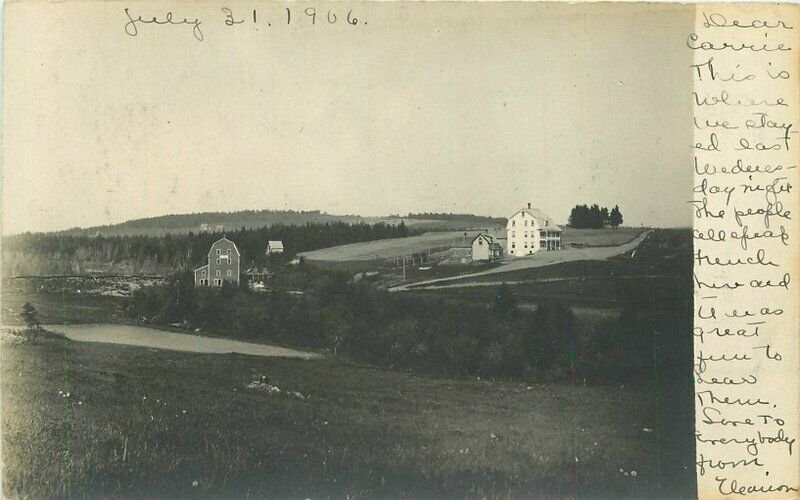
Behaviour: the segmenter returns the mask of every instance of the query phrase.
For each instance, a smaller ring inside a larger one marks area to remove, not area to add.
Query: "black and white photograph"
[[[9,498],[390,498],[697,498],[693,259],[693,56],[686,41],[696,23],[692,5],[531,2],[98,2],[6,2],[4,30],[1,309],[2,496]]]

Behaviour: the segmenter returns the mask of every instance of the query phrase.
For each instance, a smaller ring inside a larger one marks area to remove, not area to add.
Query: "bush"
[[[666,354],[675,350],[681,337],[669,323],[676,316],[671,308],[651,313],[647,303],[654,290],[630,290],[625,292],[624,308],[618,326],[607,331],[576,332],[574,313],[561,302],[545,301],[533,312],[517,308],[510,286],[501,286],[492,302],[483,304],[446,301],[438,297],[393,293],[377,290],[364,283],[349,283],[345,274],[294,267],[280,272],[273,282],[278,289],[268,293],[255,293],[233,286],[194,289],[185,278],[178,276],[163,287],[144,288],[136,292],[130,302],[129,313],[134,317],[145,317],[160,325],[185,320],[189,326],[231,337],[274,343],[302,348],[325,349],[352,359],[382,366],[455,376],[474,376],[569,382],[571,365],[577,372],[578,378],[602,383],[637,380],[652,373],[654,349],[663,349],[659,364],[680,364],[681,360],[672,361]],[[653,328],[666,333],[654,347]],[[278,284],[289,287],[282,292]]]
[[[27,330],[38,330],[41,328],[40,323],[38,319],[38,314],[34,306],[29,302],[25,302],[22,308],[21,315],[26,324]]]

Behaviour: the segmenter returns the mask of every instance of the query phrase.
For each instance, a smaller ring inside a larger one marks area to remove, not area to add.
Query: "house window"
[[[515,222],[517,221],[512,220],[512,227],[516,226],[515,225]]]
[[[541,241],[540,244],[540,248],[546,248],[546,243],[545,241]]]
[[[201,273],[202,276],[205,276],[206,275],[206,271],[204,270],[202,270]]]
[[[528,248],[528,243],[526,242],[524,246],[526,248]]]
[[[514,249],[515,247],[515,243],[512,242],[512,244],[511,248]]]
[[[219,255],[220,255],[221,251],[220,249],[216,249],[216,254]]]
[[[220,263],[220,259],[218,259],[220,258],[216,259],[216,264],[219,265]]]
[[[546,238],[547,233],[544,231],[540,231],[540,237],[544,238],[545,236]]]
[[[524,234],[524,237],[527,238],[528,238],[528,234],[527,230]]]
[[[227,270],[227,276],[230,277],[232,276],[232,272],[231,270]]]
[[[229,256],[231,253],[231,249],[227,249],[226,252]]]
[[[511,235],[513,239],[515,236],[515,231],[514,232],[513,230]]]
[[[216,276],[220,276],[221,275],[221,271],[220,270],[216,270]]]
[[[547,220],[545,220],[545,226],[546,228],[549,224],[549,221]]]
[[[525,227],[528,227],[528,222],[526,219],[525,223]]]

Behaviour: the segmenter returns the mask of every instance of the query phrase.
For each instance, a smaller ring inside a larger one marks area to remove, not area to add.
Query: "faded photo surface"
[[[2,495],[23,498],[248,498],[691,498],[697,496],[695,310],[692,225],[697,223],[697,158],[698,126],[695,90],[699,49],[686,47],[700,18],[695,6],[640,4],[349,2],[7,2],[4,15],[2,206]]]

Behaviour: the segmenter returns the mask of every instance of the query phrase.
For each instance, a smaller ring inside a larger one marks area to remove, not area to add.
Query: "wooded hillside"
[[[92,236],[46,233],[9,236],[3,238],[2,267],[4,276],[37,275],[124,274],[171,274],[181,269],[192,268],[204,264],[211,243],[222,237],[223,233],[206,233],[166,234],[162,236]],[[236,243],[241,254],[242,270],[251,265],[263,265],[266,260],[264,252],[268,240],[283,240],[285,247],[285,257],[289,258],[298,252],[351,243],[408,236],[410,232],[404,223],[393,225],[381,223],[374,224],[334,222],[336,223],[293,225],[279,224],[254,229],[244,228],[226,231],[224,235]]]

